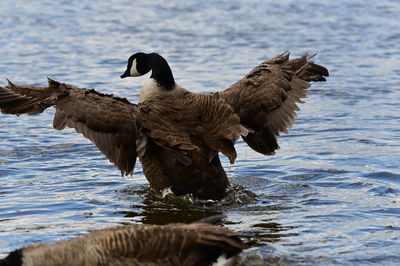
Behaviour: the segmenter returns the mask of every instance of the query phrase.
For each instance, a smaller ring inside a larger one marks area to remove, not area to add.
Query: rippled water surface
[[[150,223],[189,222],[212,214],[223,213],[227,216],[226,226],[244,235],[255,246],[241,254],[238,263],[244,265],[285,264],[374,264],[387,265],[400,263],[400,32],[400,2],[396,0],[276,1],[251,0],[247,1],[124,1],[49,1],[1,0],[0,5],[0,75],[18,83],[45,84],[46,77],[126,97],[135,103],[145,78],[120,80],[120,75],[130,54],[140,51],[162,53],[170,63],[179,84],[193,91],[204,92],[224,89],[243,76],[261,61],[289,49],[295,57],[306,52],[317,53],[316,61],[329,68],[331,75],[325,84],[314,84],[293,128],[279,139],[281,148],[274,157],[265,157],[254,152],[241,142],[237,144],[238,160],[232,167],[224,157],[223,161],[234,187],[227,198],[219,203],[191,202],[185,198],[160,199],[148,190],[148,184],[138,164],[133,178],[121,178],[117,169],[88,141],[72,130],[56,131],[52,128],[53,109],[36,116],[0,116],[0,258],[12,250],[34,242],[70,239],[90,230],[128,223]]]

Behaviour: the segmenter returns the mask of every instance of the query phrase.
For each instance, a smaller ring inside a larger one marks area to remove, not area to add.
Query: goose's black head
[[[167,90],[173,89],[175,84],[172,72],[166,60],[160,55],[156,53],[151,53],[147,54],[143,53],[134,53],[128,60],[127,68],[120,78],[140,76],[145,74],[152,70],[151,78],[155,79],[160,86]]]
[[[136,53],[132,55],[131,55],[129,59],[128,60],[127,68],[125,72],[121,75],[121,78],[129,77],[129,76],[133,77],[137,76],[141,76],[149,72],[151,69],[147,61],[147,55],[144,53]]]

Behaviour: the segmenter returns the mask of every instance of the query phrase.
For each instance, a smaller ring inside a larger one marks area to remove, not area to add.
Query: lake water
[[[247,0],[219,1],[160,1],[86,0],[52,1],[1,0],[0,5],[0,77],[6,77],[19,84],[45,85],[47,77],[76,85],[126,97],[135,103],[145,78],[120,79],[128,57],[138,51],[162,53],[169,62],[179,84],[192,91],[205,92],[225,89],[263,60],[288,50],[296,57],[305,53],[318,53],[315,60],[329,69],[331,74],[327,83],[313,85],[293,127],[288,134],[280,137],[280,149],[275,156],[267,157],[257,154],[241,142],[237,143],[238,159],[233,167],[223,158],[228,175],[235,187],[226,199],[217,203],[191,202],[185,198],[160,199],[147,190],[148,184],[138,163],[133,178],[122,178],[116,168],[88,141],[72,130],[56,131],[52,128],[53,109],[37,116],[0,116],[0,258],[10,251],[31,243],[69,239],[94,229],[129,223],[151,223],[188,222],[217,213],[226,214],[225,225],[243,235],[255,245],[240,255],[237,263],[241,265],[288,264],[293,265],[366,265],[371,264],[388,265],[400,263],[400,1],[394,0],[278,1]]]

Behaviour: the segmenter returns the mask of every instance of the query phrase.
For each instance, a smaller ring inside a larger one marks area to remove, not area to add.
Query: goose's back
[[[203,223],[190,224],[150,225],[131,225],[93,231],[85,236],[68,241],[38,244],[31,245],[22,249],[22,260],[25,265],[145,265],[208,265],[224,253],[229,257],[239,252],[247,246],[239,239],[238,235],[226,228]]]
[[[181,88],[177,93],[158,96],[139,104],[142,124],[146,131],[148,136],[160,145],[179,148],[183,150],[199,150],[201,145],[206,145],[210,150],[219,151],[217,146],[212,141],[223,139],[230,140],[232,143],[247,131],[240,124],[240,119],[231,106],[221,99],[216,98],[211,95],[192,93]]]

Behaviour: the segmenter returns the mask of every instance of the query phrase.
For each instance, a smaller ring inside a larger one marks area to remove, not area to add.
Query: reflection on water
[[[119,224],[189,222],[216,214],[226,214],[225,225],[243,235],[253,246],[238,258],[237,265],[294,264],[314,265],[337,264],[400,264],[398,249],[400,242],[400,175],[399,160],[400,140],[399,65],[400,59],[398,21],[399,2],[391,0],[376,1],[366,0],[325,2],[284,0],[280,1],[224,1],[212,4],[196,1],[170,1],[161,3],[118,0],[90,2],[74,0],[56,4],[48,0],[32,1],[4,1],[0,2],[0,76],[7,77],[16,83],[45,84],[47,76],[82,87],[93,88],[137,101],[139,89],[145,78],[122,80],[118,77],[124,69],[128,56],[136,51],[161,52],[170,63],[178,83],[189,90],[205,92],[226,88],[264,59],[289,50],[296,56],[306,52],[319,54],[314,59],[329,68],[331,75],[326,84],[314,84],[289,134],[280,136],[280,149],[275,156],[265,157],[255,153],[240,140],[237,145],[238,159],[234,166],[222,159],[233,186],[226,199],[220,202],[198,201],[189,196],[181,197],[168,196],[164,198],[150,190],[138,163],[133,177],[124,178],[93,145],[72,130],[55,131],[51,126],[54,110],[35,116],[0,116],[0,258],[12,250],[31,243],[69,239],[91,230]]]
[[[131,195],[142,195],[141,200],[139,204],[130,205],[133,210],[126,210],[121,212],[126,217],[132,217],[136,221],[147,224],[163,224],[180,222],[187,223],[193,222],[217,214],[222,214],[225,209],[242,206],[245,204],[249,204],[257,199],[255,194],[238,185],[234,185],[228,188],[227,196],[222,201],[206,200],[200,200],[195,198],[191,195],[177,196],[171,194],[163,195],[147,187],[140,190],[136,190],[136,186],[130,189],[126,188],[119,191],[128,197]]]

